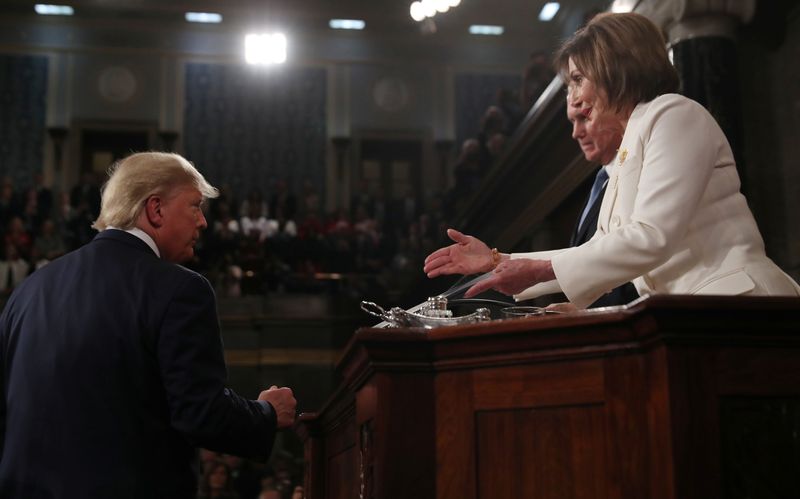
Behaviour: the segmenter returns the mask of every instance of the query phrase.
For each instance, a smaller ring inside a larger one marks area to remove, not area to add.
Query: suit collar
[[[159,257],[148,244],[142,239],[126,231],[118,229],[107,229],[98,233],[95,237],[93,241],[107,240],[111,240],[123,243],[154,255],[155,256]]]

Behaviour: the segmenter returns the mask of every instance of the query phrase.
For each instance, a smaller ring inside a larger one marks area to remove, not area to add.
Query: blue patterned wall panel
[[[184,143],[187,157],[216,185],[228,184],[239,197],[245,196],[251,187],[259,187],[266,194],[275,179],[285,178],[297,193],[307,180],[321,193],[325,193],[326,156],[326,70],[318,68],[270,68],[270,72],[257,70],[251,67],[217,64],[191,63],[186,66],[185,87]]]
[[[476,136],[480,129],[481,118],[490,105],[497,104],[496,97],[498,90],[505,89],[517,92],[521,84],[521,76],[509,74],[487,74],[464,73],[455,75],[456,135],[457,144],[459,148],[465,139]]]
[[[18,192],[31,185],[34,173],[42,171],[43,163],[43,142],[45,138],[46,104],[48,61],[47,57],[35,56],[0,55],[0,177],[10,176]]]

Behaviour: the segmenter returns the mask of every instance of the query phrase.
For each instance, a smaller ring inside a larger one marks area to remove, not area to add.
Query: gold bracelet
[[[500,256],[499,252],[497,248],[492,248],[491,253],[492,251],[492,270],[494,270],[500,262]]]

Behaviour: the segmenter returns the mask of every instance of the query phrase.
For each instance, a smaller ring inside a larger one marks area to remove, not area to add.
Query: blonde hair
[[[647,102],[661,94],[677,92],[680,84],[679,75],[669,60],[664,38],[659,28],[644,16],[634,13],[604,13],[596,16],[584,27],[579,30],[560,47],[554,58],[554,64],[563,81],[569,82],[569,59],[573,61],[578,70],[603,93],[609,107],[618,112],[624,109],[631,109],[641,102]]]
[[[147,199],[152,195],[169,196],[178,188],[189,186],[197,188],[205,198],[216,198],[219,194],[218,190],[207,182],[191,163],[178,154],[158,152],[145,152],[133,154],[117,162],[109,168],[109,179],[102,188],[102,200],[100,216],[91,226],[101,232],[110,226],[121,229],[129,229],[134,227]]]

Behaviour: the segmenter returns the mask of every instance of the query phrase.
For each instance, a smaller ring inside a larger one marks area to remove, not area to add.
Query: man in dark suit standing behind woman
[[[219,194],[188,161],[176,154],[139,152],[116,163],[103,192],[101,214],[93,226],[101,232],[89,244],[58,259],[30,276],[11,296],[0,319],[0,375],[4,390],[0,406],[0,498],[194,498],[197,478],[191,467],[195,446],[256,459],[268,458],[278,429],[293,424],[296,404],[291,389],[273,387],[260,393],[258,400],[246,400],[224,386],[226,373],[213,289],[204,277],[177,264],[192,257],[200,231],[207,227],[201,204]]]
[[[606,165],[613,161],[622,139],[622,130],[606,129],[591,135],[587,129],[587,118],[581,113],[580,109],[567,103],[567,116],[572,125],[572,136],[578,143],[587,161],[602,164],[596,174],[590,195],[575,226],[570,242],[571,247],[579,246],[591,239],[596,232],[599,213],[609,176],[606,172]],[[609,291],[587,307],[594,308],[626,304],[640,297],[635,287],[629,282]],[[566,304],[553,305],[553,308],[566,311],[570,309]]]

